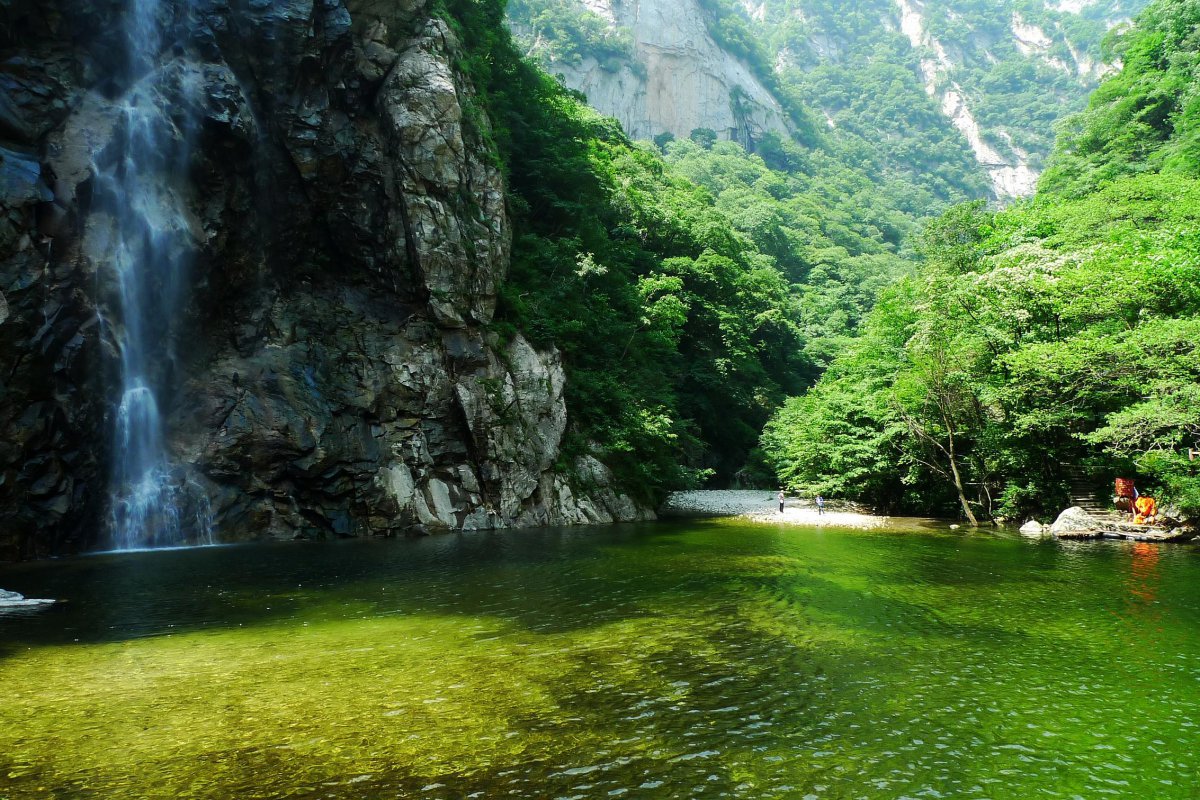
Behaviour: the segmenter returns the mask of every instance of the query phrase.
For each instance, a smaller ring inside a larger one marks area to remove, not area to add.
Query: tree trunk
[[[969,524],[973,527],[978,527],[978,521],[969,507],[969,503],[965,495],[964,489],[957,463],[954,447],[953,433],[949,433],[949,446],[948,450],[949,460],[953,481],[962,507]]]

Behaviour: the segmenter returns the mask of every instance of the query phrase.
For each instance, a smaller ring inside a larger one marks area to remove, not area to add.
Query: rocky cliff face
[[[898,33],[908,44],[907,62],[915,65],[915,77],[941,115],[959,134],[990,181],[993,195],[1002,200],[1031,195],[1053,143],[1054,122],[1065,114],[1082,108],[1089,93],[1112,66],[1102,63],[1099,44],[1106,30],[1127,20],[1146,4],[1145,0],[1067,0],[1063,2],[1012,3],[1005,0],[986,4],[949,0],[860,0],[860,12],[866,17],[877,16],[878,25],[844,25],[837,15],[829,15],[827,0],[768,0],[767,25],[790,15],[799,22],[785,48],[784,63],[809,72],[825,69],[870,71],[875,45],[895,46],[887,40]],[[853,100],[848,106],[822,108],[832,126],[836,117],[854,126]]]
[[[1053,121],[1080,107],[1110,66],[1101,61],[1099,43],[1105,29],[1126,21],[1146,5],[1147,0],[1070,0],[1017,3],[1006,0],[984,4],[952,0],[741,0],[738,6],[774,61],[776,75],[838,135],[838,128],[877,137],[866,144],[887,151],[891,145],[870,118],[897,95],[884,62],[905,67],[927,96],[929,109],[969,150],[998,200],[1031,195],[1053,142]],[[665,131],[684,136],[697,127],[713,128],[725,137],[746,140],[763,131],[787,129],[778,103],[741,61],[726,52],[709,36],[696,0],[668,4],[663,0],[570,0],[631,37],[635,44],[631,57],[558,59],[550,37],[562,32],[534,30],[527,19],[514,19],[516,35],[571,88],[584,92],[595,109],[618,118],[634,138],[649,138]],[[921,153],[908,157],[919,164]]]
[[[695,0],[580,0],[580,4],[612,26],[632,34],[633,50],[629,60],[598,59],[585,54],[578,62],[551,61],[545,65],[551,73],[562,75],[566,85],[587,95],[590,106],[618,119],[632,139],[649,139],[666,132],[685,138],[696,128],[711,128],[722,138],[746,141],[770,130],[786,134],[789,128],[783,108],[743,62],[721,48],[706,29],[703,11]],[[529,44],[530,55],[539,56],[538,36],[520,21],[515,21],[516,33]]]
[[[646,513],[613,487],[606,467],[590,456],[564,468],[558,451],[567,422],[561,365],[555,352],[538,352],[519,337],[504,343],[486,331],[507,265],[509,242],[502,179],[486,148],[472,87],[454,68],[457,42],[421,0],[199,0],[160,6],[165,25],[186,28],[140,83],[170,104],[197,103],[192,144],[185,201],[191,263],[190,298],[176,325],[178,363],[170,365],[172,391],[161,402],[178,479],[201,487],[221,538],[394,534],[424,529],[600,522],[641,518]],[[0,356],[5,378],[0,408],[0,558],[59,552],[103,544],[113,419],[112,379],[119,348],[102,218],[90,206],[95,167],[126,120],[132,87],[121,84],[117,25],[127,4],[113,0],[3,0],[0,73]]]

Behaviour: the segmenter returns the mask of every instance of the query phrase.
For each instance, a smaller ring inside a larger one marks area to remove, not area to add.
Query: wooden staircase
[[[1097,495],[1097,483],[1086,469],[1081,467],[1064,465],[1063,472],[1068,481],[1070,504],[1081,508],[1100,525],[1097,530],[1084,532],[1074,535],[1067,535],[1061,538],[1104,538],[1146,542],[1185,541],[1192,539],[1194,535],[1185,529],[1171,529],[1155,526],[1133,524],[1131,515],[1112,508],[1111,494],[1102,497]]]
[[[1096,482],[1093,478],[1084,468],[1077,466],[1064,466],[1064,475],[1068,481],[1069,488],[1070,506],[1077,506],[1094,516],[1104,518],[1121,519],[1120,512],[1113,509],[1110,497],[1099,497],[1096,492]]]

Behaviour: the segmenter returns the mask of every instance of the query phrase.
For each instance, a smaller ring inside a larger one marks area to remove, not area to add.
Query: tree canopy
[[[974,514],[1016,516],[1056,510],[1065,500],[1069,481],[1082,469],[1098,486],[1118,474],[1138,475],[1144,486],[1193,514],[1200,509],[1200,472],[1186,454],[1200,440],[1200,184],[1186,166],[1186,138],[1191,134],[1181,120],[1137,154],[1139,165],[1110,151],[1110,178],[1092,169],[1086,181],[1061,179],[1078,150],[1063,147],[1053,174],[1033,201],[997,213],[972,204],[954,209],[924,229],[921,271],[889,290],[867,320],[861,337],[839,357],[812,392],[789,401],[767,427],[763,443],[775,468],[793,487],[842,494],[900,510],[943,512],[964,501]],[[1099,102],[1072,124],[1075,137],[1098,136],[1116,112]],[[1113,82],[1150,91],[1147,84],[1159,69],[1135,58]],[[1126,34],[1157,38],[1165,15],[1195,11],[1167,1],[1147,11],[1151,33]],[[964,497],[958,498],[953,473],[957,468]],[[1185,98],[1196,88],[1194,79],[1182,90]]]

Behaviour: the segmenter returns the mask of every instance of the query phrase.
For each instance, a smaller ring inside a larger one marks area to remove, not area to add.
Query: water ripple
[[[1200,562],[1191,548],[1134,549],[1115,543],[1066,546],[981,536],[780,530],[707,522],[653,527],[458,536],[418,542],[359,542],[297,547],[255,546],[175,553],[125,554],[3,569],[0,586],[68,600],[40,617],[0,621],[0,681],[19,688],[0,710],[0,797],[35,797],[45,785],[62,795],[135,796],[154,790],[195,797],[866,798],[1191,797],[1200,679]]]

